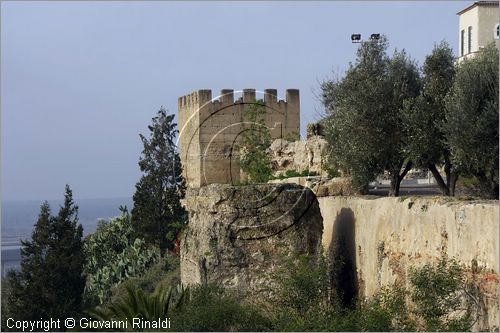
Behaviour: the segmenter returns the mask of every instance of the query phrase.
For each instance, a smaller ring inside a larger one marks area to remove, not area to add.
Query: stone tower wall
[[[256,102],[257,95],[255,89],[243,89],[240,99],[234,100],[234,91],[230,89],[223,89],[217,99],[212,99],[212,90],[199,90],[185,96],[180,97],[178,101],[179,129],[179,145],[184,176],[189,187],[198,187],[212,183],[235,184],[240,181],[239,151],[235,146],[241,138],[246,126],[244,116],[246,110]],[[267,89],[262,93],[266,113],[264,119],[272,139],[280,138],[292,134],[300,134],[300,102],[298,89],[286,89],[285,101],[277,99],[277,89]]]

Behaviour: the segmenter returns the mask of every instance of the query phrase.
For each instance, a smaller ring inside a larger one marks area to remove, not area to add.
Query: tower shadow
[[[342,208],[338,215],[336,216],[333,227],[332,242],[329,249],[329,256],[331,264],[330,271],[333,287],[337,294],[341,303],[345,307],[351,308],[355,305],[358,294],[358,285],[356,268],[355,219],[353,211],[349,208]]]

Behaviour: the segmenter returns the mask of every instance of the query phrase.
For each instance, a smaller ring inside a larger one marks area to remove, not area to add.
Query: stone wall
[[[454,257],[468,267],[468,279],[477,284],[483,295],[479,301],[482,307],[482,317],[476,328],[499,327],[498,316],[499,212],[498,201],[468,202],[442,198],[398,198],[336,197],[331,196],[318,198],[324,225],[322,244],[326,251],[330,251],[339,239],[343,241],[345,254],[353,266],[353,275],[361,296],[369,297],[379,290],[381,286],[398,281],[406,282],[409,267],[437,261],[443,252],[450,258]]]
[[[322,158],[323,152],[327,146],[326,140],[320,136],[312,136],[304,140],[300,140],[292,142],[282,139],[277,139],[272,142],[269,151],[271,158],[273,175],[278,176],[285,173],[288,170],[300,172],[307,170],[317,173],[319,175],[326,175],[326,172],[322,170]]]
[[[183,285],[218,283],[228,288],[235,288],[243,292],[261,293],[272,290],[272,280],[270,275],[288,258],[305,253],[315,256],[320,252],[323,225],[317,199],[310,189],[294,184],[275,184],[239,186],[213,184],[197,189],[189,189],[183,203],[189,214],[189,223],[185,230],[181,239],[181,281]]]
[[[185,96],[180,97],[178,101],[179,129],[179,143],[180,155],[183,167],[183,174],[189,187],[198,187],[208,184],[218,183],[225,184],[237,184],[240,180],[239,151],[236,145],[248,125],[243,117],[246,110],[256,103],[256,89],[243,89],[241,98],[234,100],[234,91],[230,89],[222,90],[218,99],[212,99],[212,90],[199,90]],[[299,136],[300,130],[300,104],[299,91],[295,89],[286,89],[286,100],[277,100],[277,89],[266,89],[261,95],[266,112],[264,119],[264,124],[269,130],[272,139],[285,138],[294,134]]]

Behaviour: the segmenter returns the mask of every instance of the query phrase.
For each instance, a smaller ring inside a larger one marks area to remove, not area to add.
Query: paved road
[[[409,185],[405,186],[400,186],[400,196],[409,195],[416,195],[429,196],[440,195],[441,193],[437,185]],[[376,188],[370,187],[369,194],[374,195],[383,196],[387,196],[389,191],[389,186],[384,185],[380,185]]]

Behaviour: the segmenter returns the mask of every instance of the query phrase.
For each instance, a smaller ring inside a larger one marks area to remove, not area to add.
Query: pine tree
[[[141,133],[140,137],[144,147],[139,163],[140,170],[143,174],[140,180],[136,185],[136,191],[133,197],[134,205],[132,212],[132,223],[138,235],[147,241],[158,245],[162,254],[168,249],[173,249],[174,241],[186,220],[186,212],[179,202],[185,192],[185,184],[181,174],[181,167],[180,158],[175,146],[176,128],[177,124],[173,122],[174,115],[168,115],[165,109],[161,108],[158,112],[156,117],[152,118],[152,123],[148,128],[151,136],[147,138]]]
[[[49,204],[45,201],[41,206],[40,213],[32,235],[31,241],[22,241],[21,258],[21,270],[17,272],[11,271],[8,276],[8,283],[10,288],[8,298],[8,315],[16,320],[31,320],[64,318],[79,315],[81,308],[82,294],[85,280],[82,274],[83,255],[82,250],[82,240],[83,228],[78,222],[78,207],[74,204],[70,187],[66,184],[64,205],[60,208],[58,216],[51,216]]]

